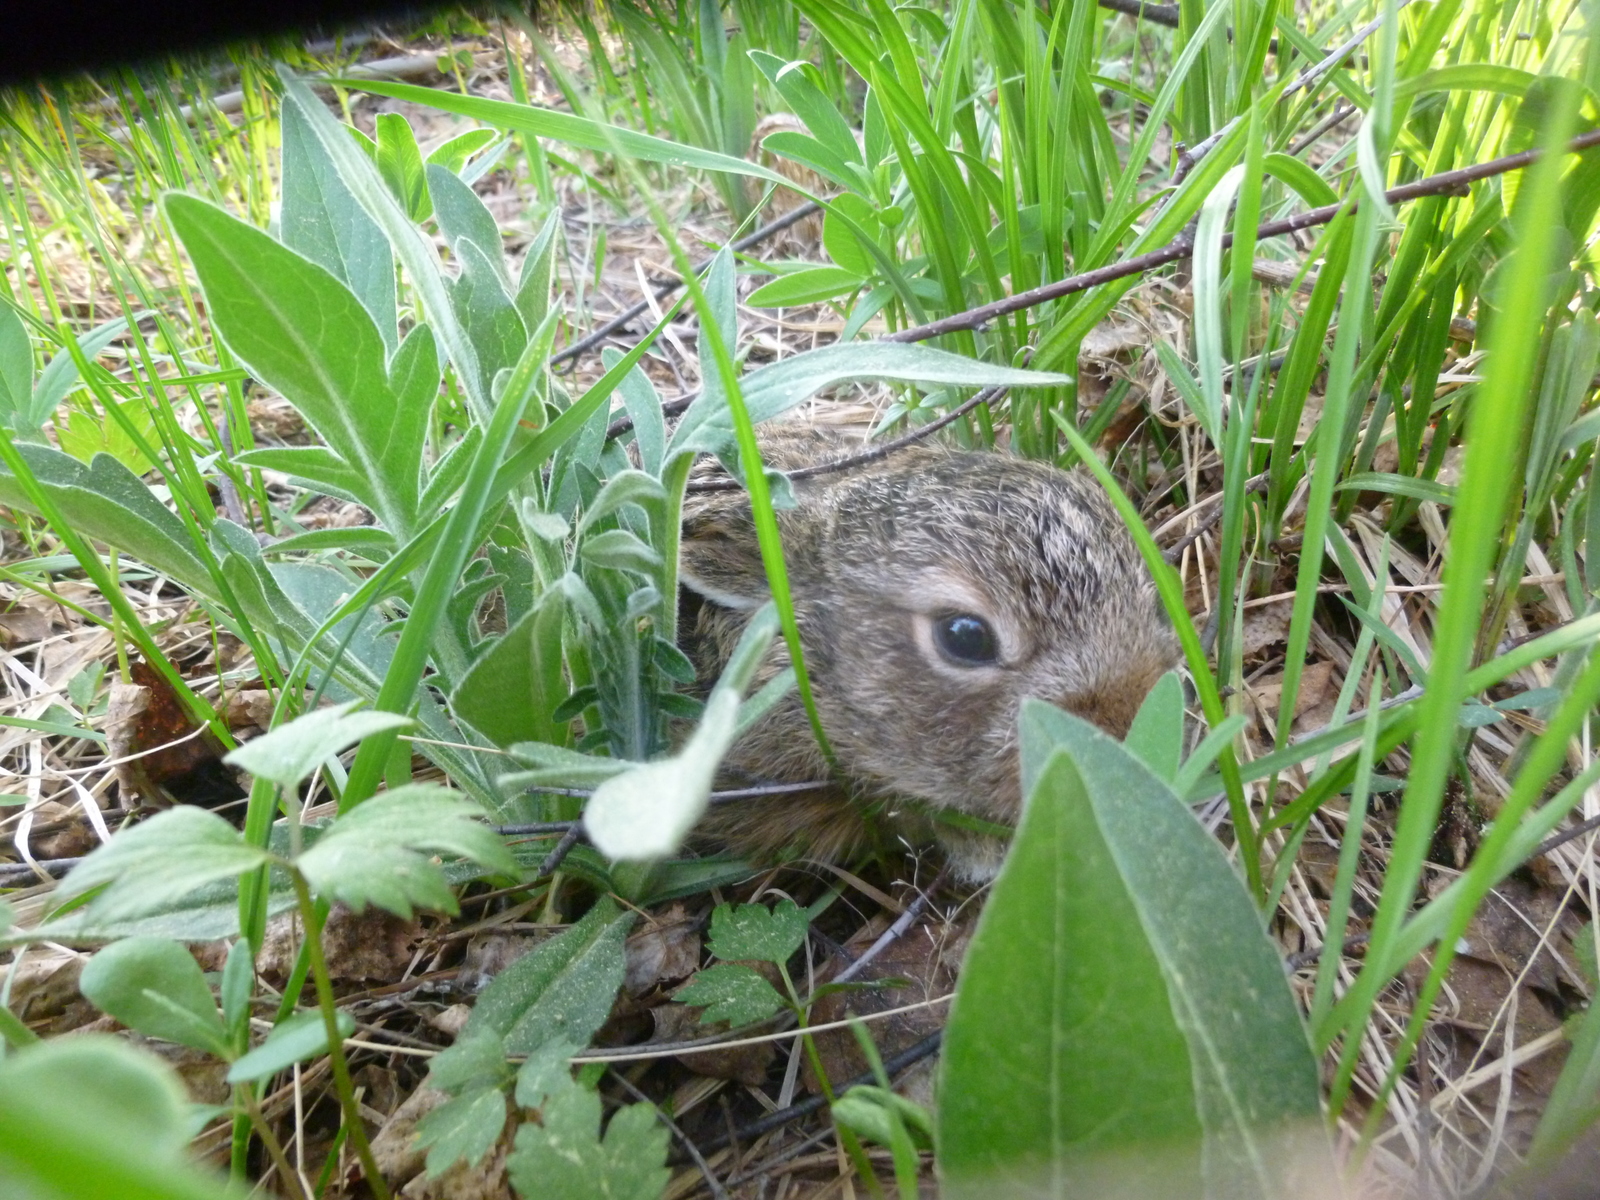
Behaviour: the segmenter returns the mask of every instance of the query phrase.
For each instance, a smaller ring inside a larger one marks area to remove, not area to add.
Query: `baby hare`
[[[834,775],[815,742],[800,697],[792,692],[736,745],[724,763],[724,783],[833,781],[818,790],[714,806],[701,831],[739,852],[768,857],[784,851],[835,859],[864,847],[876,829],[916,840],[937,839],[957,874],[973,882],[993,877],[1005,849],[1000,840],[936,818],[940,810],[1010,825],[1019,817],[1018,715],[1026,696],[1050,701],[1121,736],[1153,682],[1177,660],[1176,641],[1136,549],[1109,501],[1088,476],[1000,453],[962,452],[923,443],[871,463],[792,481],[798,506],[777,513],[804,656],[819,715],[838,762]],[[769,595],[748,500],[742,490],[690,494],[683,527],[681,638],[704,683],[716,678],[750,615]],[[860,443],[815,427],[782,424],[760,430],[767,465],[784,471],[848,456]],[[790,664],[781,641],[764,664],[764,680]],[[722,471],[708,460],[695,478],[714,478]]]

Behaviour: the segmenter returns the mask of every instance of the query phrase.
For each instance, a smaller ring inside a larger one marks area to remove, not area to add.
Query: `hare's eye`
[[[936,618],[932,628],[934,642],[940,652],[953,663],[964,666],[986,666],[995,664],[999,656],[998,644],[993,631],[987,622],[981,618],[970,614],[953,614]]]

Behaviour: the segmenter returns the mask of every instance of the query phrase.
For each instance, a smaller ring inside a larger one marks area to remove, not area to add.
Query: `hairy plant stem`
[[[337,1025],[335,1000],[326,961],[321,944],[323,924],[305,879],[295,870],[292,877],[298,907],[304,929],[305,945],[327,1034],[329,1060],[349,1136],[353,1141],[375,1200],[390,1200],[390,1192],[378,1169],[364,1128]]]

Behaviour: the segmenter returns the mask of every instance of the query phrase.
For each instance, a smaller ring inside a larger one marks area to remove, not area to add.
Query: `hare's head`
[[[1137,551],[1105,496],[1088,477],[1006,455],[916,448],[856,471],[796,481],[797,507],[780,513],[780,526],[806,661],[822,723],[851,782],[866,795],[905,797],[1010,824],[1019,814],[1018,719],[1022,700],[1039,697],[1122,735],[1153,682],[1176,661],[1176,642]],[[748,505],[741,494],[691,504],[684,535],[684,580],[733,621],[769,594]],[[785,759],[810,738],[797,704],[777,712],[737,766],[779,779],[816,766]],[[998,847],[976,841],[950,849],[964,874],[982,876],[998,861]],[[769,454],[778,467],[792,467],[805,458],[784,439]],[[814,435],[801,443],[814,461],[844,449]]]

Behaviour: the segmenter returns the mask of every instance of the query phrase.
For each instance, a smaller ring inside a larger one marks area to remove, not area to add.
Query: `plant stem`
[[[305,943],[327,1034],[330,1064],[346,1125],[363,1167],[370,1188],[376,1200],[390,1200],[390,1192],[377,1167],[363,1124],[343,1050],[336,1017],[337,1010],[325,958],[321,946],[322,922],[304,877],[294,870],[292,876],[297,902],[305,932]]]

